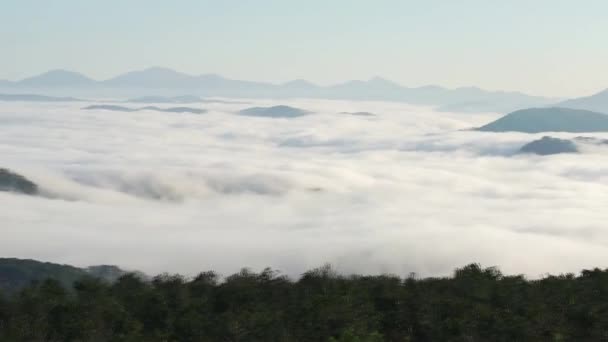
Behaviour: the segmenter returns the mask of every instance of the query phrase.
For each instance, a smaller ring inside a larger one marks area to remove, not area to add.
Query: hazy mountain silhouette
[[[123,106],[115,105],[109,105],[104,104],[100,105],[92,105],[82,108],[84,110],[103,110],[125,112],[132,112],[145,110],[149,110],[163,112],[178,113],[182,113],[203,114],[207,112],[205,109],[198,108],[184,107],[178,107],[162,108],[154,106],[149,106],[138,108],[131,108]]]
[[[137,109],[116,105],[92,105],[84,107],[81,109],[88,110],[101,110],[116,111],[129,112],[136,111]]]
[[[319,86],[312,83],[308,81],[301,79],[290,81],[283,84],[279,86],[284,89],[289,89],[293,91],[303,91],[312,92],[317,91],[321,88]]]
[[[354,80],[331,86],[325,89],[324,93],[333,98],[347,98],[352,97],[361,100],[394,100],[406,95],[404,88],[393,82],[377,77],[375,77],[367,81]]]
[[[0,94],[0,101],[17,101],[40,102],[66,102],[79,101],[83,101],[83,100],[71,97],[55,97],[39,95],[29,94]]]
[[[483,111],[506,112],[529,107],[544,106],[555,102],[554,99],[532,96],[514,92],[487,91],[474,87],[450,89],[437,86],[429,86],[409,88],[380,77],[375,77],[369,80],[353,80],[329,86],[319,86],[305,80],[296,80],[280,84],[227,79],[216,74],[192,75],[178,72],[167,68],[155,67],[126,73],[107,80],[95,81],[80,74],[62,70],[57,70],[15,82],[9,82],[0,86],[4,89],[22,88],[45,88],[56,92],[58,88],[71,88],[79,94],[84,93],[90,96],[101,94],[105,96],[136,96],[151,95],[164,97],[178,92],[192,94],[196,96],[233,98],[237,97],[256,98],[317,98],[355,100],[372,100],[395,101],[421,105],[438,106],[441,110],[478,112]]]
[[[261,117],[278,118],[291,118],[298,117],[310,114],[310,112],[300,109],[288,106],[280,105],[279,106],[265,107],[255,107],[249,108],[239,111],[240,115]]]
[[[571,108],[588,110],[600,112],[608,114],[608,89],[605,90],[591,96],[572,99],[559,103],[558,106],[563,107]]]
[[[16,84],[20,86],[43,87],[64,87],[87,86],[95,85],[97,82],[79,73],[65,70],[58,69],[56,70],[52,70],[37,76],[26,78],[16,83]]]
[[[207,112],[207,111],[203,109],[198,108],[184,107],[179,107],[161,108],[154,106],[146,106],[148,107],[143,107],[136,110],[151,110],[163,112],[178,113],[182,113],[203,114]]]
[[[203,102],[204,100],[198,96],[188,95],[171,97],[157,96],[146,96],[130,99],[126,102],[143,103],[194,103]]]
[[[169,97],[163,96],[146,96],[134,98],[128,100],[125,102],[140,103],[177,103],[181,104],[194,103],[212,103],[235,104],[241,104],[246,103],[241,101],[232,101],[213,99],[205,99],[197,96],[191,95],[184,95],[182,96]]]
[[[573,109],[552,107],[554,108],[534,108],[516,111],[477,129],[481,131],[502,132],[512,131],[529,133],[552,132],[601,132],[608,131],[608,115],[590,111]]]
[[[540,139],[533,141],[525,145],[520,149],[519,153],[531,153],[541,155],[548,155],[566,153],[577,153],[578,149],[575,143],[570,140],[556,138],[545,136]]]
[[[12,294],[29,285],[33,282],[41,282],[47,279],[53,279],[58,281],[64,286],[71,288],[74,282],[81,279],[86,276],[90,276],[112,282],[128,272],[116,266],[112,265],[103,265],[91,266],[84,268],[80,268],[68,265],[44,262],[28,259],[6,258],[0,258],[0,291],[4,294]],[[143,279],[148,278],[142,272],[133,272]]]
[[[144,70],[129,72],[101,82],[104,86],[121,87],[161,88],[188,88],[197,87],[196,78],[170,69],[157,67],[153,67]]]
[[[245,81],[230,80],[214,74],[208,74],[193,76],[178,72],[170,69],[158,67],[153,67],[144,70],[125,73],[114,78],[100,82],[103,86],[108,87],[152,88],[173,89],[188,89],[204,91],[206,95],[230,95],[230,90],[236,93],[240,93],[245,89],[255,90],[256,88],[264,88],[272,85],[261,83]]]
[[[589,145],[604,146],[608,146],[608,140],[592,137],[579,136],[572,139],[563,139],[547,136],[545,136],[540,139],[535,140],[523,146],[519,151],[519,153],[531,153],[541,155],[547,155],[567,153],[579,153],[579,146]]]

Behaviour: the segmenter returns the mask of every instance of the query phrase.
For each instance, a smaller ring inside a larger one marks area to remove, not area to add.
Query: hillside
[[[68,288],[75,281],[87,275],[86,271],[69,265],[63,265],[37,261],[12,258],[0,258],[0,290],[4,293],[12,293],[20,289],[29,285],[34,281],[40,281],[48,278],[55,279]]]
[[[579,147],[587,147],[591,146],[600,147],[604,147],[608,146],[608,140],[592,137],[579,136],[572,139],[563,139],[547,136],[545,136],[540,139],[535,140],[528,143],[520,148],[519,153],[524,153],[542,155],[550,155],[566,153],[579,153],[580,151]]]
[[[33,282],[49,279],[54,279],[67,288],[70,288],[74,282],[86,276],[90,276],[109,281],[113,281],[126,272],[115,266],[105,265],[80,268],[72,266],[26,259],[8,258],[0,258],[0,293],[9,294],[13,293],[29,285]]]
[[[61,87],[84,86],[92,86],[97,82],[79,73],[65,70],[58,69],[46,72],[42,74],[24,79],[18,82],[18,85],[22,86],[41,87]]]
[[[499,132],[521,132],[530,133],[553,132],[603,132],[608,131],[608,115],[591,111],[562,108],[552,107],[554,108],[534,108],[521,110],[510,113],[503,117],[484,126],[477,128],[478,131]]]
[[[559,103],[558,106],[563,107],[578,109],[589,110],[608,114],[608,89],[605,90],[591,96],[572,99]]]
[[[520,153],[531,153],[541,155],[549,155],[565,153],[577,153],[578,151],[575,143],[569,140],[556,138],[545,136],[538,140],[533,141],[525,145],[520,149]]]
[[[36,184],[25,177],[5,168],[0,168],[0,191],[16,192],[29,195],[33,195],[37,194],[39,190],[37,184]]]
[[[134,276],[121,277],[115,282],[106,282],[88,278],[76,282],[71,292],[56,281],[50,280],[27,286],[19,296],[0,297],[0,341],[316,341],[339,342],[424,341],[603,341],[606,334],[608,303],[608,270],[596,269],[582,270],[579,274],[545,275],[538,279],[530,280],[520,275],[504,275],[496,267],[483,268],[476,263],[455,270],[450,276],[438,278],[402,277],[395,275],[341,275],[328,265],[304,273],[299,279],[290,279],[268,268],[258,273],[245,269],[223,278],[213,271],[203,272],[193,278],[163,274],[150,281]],[[0,275],[9,273],[26,276],[33,274],[60,275],[63,283],[69,283],[82,274],[81,270],[70,266],[42,263],[31,260],[0,259]]]

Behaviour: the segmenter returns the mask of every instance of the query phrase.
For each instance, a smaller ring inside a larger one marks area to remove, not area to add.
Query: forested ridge
[[[393,341],[608,341],[608,270],[584,270],[579,275],[568,274],[529,280],[522,276],[505,276],[497,269],[472,264],[456,270],[452,276],[441,278],[418,278],[414,275],[404,278],[390,275],[374,276],[339,275],[328,266],[312,270],[293,280],[269,269],[257,273],[246,269],[222,279],[215,272],[204,272],[193,278],[165,274],[147,280],[136,274],[125,274],[112,282],[86,274],[68,286],[56,279],[37,280],[13,293],[0,295],[0,341],[358,341],[362,342]]]

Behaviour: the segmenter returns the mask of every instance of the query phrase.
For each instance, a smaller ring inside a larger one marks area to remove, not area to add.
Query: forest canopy
[[[419,278],[414,275],[404,278],[392,275],[367,276],[338,274],[329,265],[312,270],[293,280],[268,268],[258,273],[247,269],[223,278],[214,272],[204,272],[193,278],[167,274],[148,279],[137,274],[126,273],[112,281],[85,274],[69,286],[57,279],[36,280],[9,295],[0,296],[0,340],[5,341],[435,341],[538,341],[601,340],[608,335],[608,270],[583,270],[579,275],[568,274],[529,280],[519,275],[503,275],[496,267],[484,268],[475,263],[455,270],[451,277],[435,278]]]

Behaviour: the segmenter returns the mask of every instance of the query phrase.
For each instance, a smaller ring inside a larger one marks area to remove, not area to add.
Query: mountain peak
[[[375,76],[373,77],[366,82],[377,86],[391,87],[394,88],[401,88],[401,85],[398,84],[392,81],[379,76]]]
[[[37,86],[62,86],[79,85],[93,83],[95,81],[77,72],[70,71],[63,69],[55,69],[46,72],[39,75],[26,78],[18,82],[20,85]]]
[[[157,66],[153,66],[143,69],[144,70],[135,71],[133,72],[147,73],[166,74],[183,74],[175,70],[169,68]]]
[[[390,81],[380,76],[374,76],[368,80],[371,82],[390,82]]]
[[[202,74],[197,77],[201,79],[212,80],[222,80],[226,79],[222,76],[218,74],[212,73],[205,73],[207,74]]]
[[[447,89],[441,86],[437,85],[430,84],[432,85],[428,85],[420,86],[412,89],[414,89],[428,91],[443,91]]]
[[[282,86],[296,88],[308,88],[317,87],[316,85],[306,80],[302,79],[298,79],[290,81],[289,81],[282,84]]]
[[[103,82],[104,83],[110,85],[136,87],[177,87],[186,85],[194,79],[194,77],[189,75],[178,72],[172,69],[157,66],[125,73]]]

